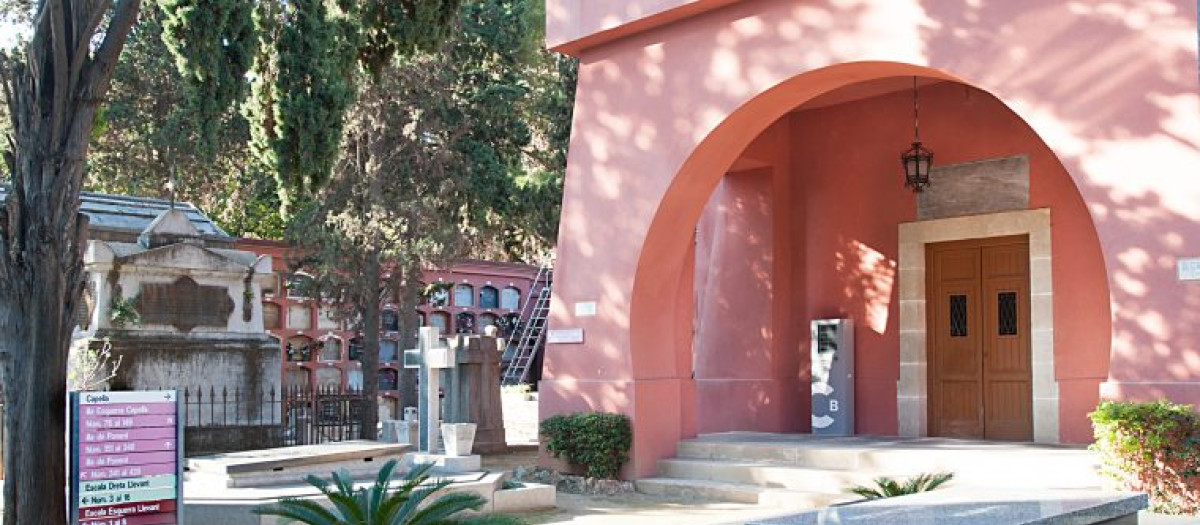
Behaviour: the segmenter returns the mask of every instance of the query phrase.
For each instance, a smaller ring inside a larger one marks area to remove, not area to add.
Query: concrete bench
[[[820,509],[790,516],[754,522],[750,525],[842,525],[865,524],[909,525],[1134,525],[1138,523],[1138,512],[1147,507],[1148,501],[1145,494],[1104,492],[1087,490],[992,490],[947,488],[909,496],[875,500]]]
[[[227,487],[258,487],[301,482],[305,476],[311,474],[327,478],[332,471],[345,470],[358,477],[368,476],[372,478],[388,459],[400,459],[413,448],[409,445],[363,441],[347,441],[341,442],[238,452],[188,458],[185,464],[185,480],[223,483]]]

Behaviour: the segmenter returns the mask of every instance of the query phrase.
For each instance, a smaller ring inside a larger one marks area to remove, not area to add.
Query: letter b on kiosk
[[[811,324],[811,357],[812,425],[812,433],[818,435],[845,436],[854,434],[854,354],[853,321],[848,319],[814,320]]]

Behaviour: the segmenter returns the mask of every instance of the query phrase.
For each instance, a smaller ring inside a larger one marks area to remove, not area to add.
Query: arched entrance
[[[1030,420],[1028,439],[1058,443],[1063,415],[1055,369],[1055,358],[1090,367],[1107,369],[1109,310],[1103,299],[1078,314],[1088,319],[1056,334],[1053,319],[1054,275],[1070,275],[1071,289],[1061,291],[1072,305],[1108,295],[1104,266],[1089,214],[1062,163],[1030,127],[997,98],[940,70],[898,63],[862,62],[838,65],[798,75],[746,103],[714,129],[688,157],[661,200],[639,257],[630,306],[630,351],[634,376],[669,373],[681,380],[680,406],[661,409],[679,411],[679,436],[730,430],[797,432],[809,431],[808,320],[835,317],[857,321],[857,426],[859,433],[920,436],[929,434],[928,418],[939,409],[929,398],[942,387],[931,378],[927,280],[924,252],[929,245],[948,241],[1018,235],[1026,238],[1029,282],[1024,289],[1025,386],[1014,405]],[[936,153],[942,176],[966,182],[930,203],[920,202],[903,185],[898,157],[912,136],[911,77],[921,78],[923,136]],[[973,197],[995,185],[1024,180],[1017,200],[994,210]],[[1008,399],[979,386],[978,411],[993,411]],[[1084,343],[1056,350],[1058,337]],[[1067,413],[1076,434],[1083,414]],[[953,207],[922,217],[923,208]]]

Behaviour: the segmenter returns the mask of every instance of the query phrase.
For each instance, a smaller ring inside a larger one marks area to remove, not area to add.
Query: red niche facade
[[[348,329],[344,322],[336,320],[330,304],[316,299],[297,295],[295,284],[309,277],[301,273],[292,273],[287,262],[291,246],[283,242],[251,239],[240,239],[237,248],[272,257],[275,276],[263,289],[264,328],[278,341],[282,363],[282,385],[286,388],[361,388],[363,343],[360,333]],[[454,263],[449,269],[428,271],[423,280],[429,287],[429,298],[417,310],[421,326],[431,325],[439,327],[442,333],[482,333],[488,325],[497,325],[501,336],[507,336],[519,320],[538,271],[537,267],[522,264],[465,260]],[[379,388],[383,411],[399,417],[398,403],[403,351],[398,306],[390,301],[384,303],[381,313]]]

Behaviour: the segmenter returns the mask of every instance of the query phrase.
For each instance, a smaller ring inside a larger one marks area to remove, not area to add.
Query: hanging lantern
[[[916,192],[921,192],[930,185],[930,174],[933,163],[933,152],[923,146],[919,134],[919,102],[917,90],[917,78],[913,77],[914,119],[914,139],[911,147],[902,154],[901,158],[905,173],[905,186]]]
[[[905,171],[905,185],[915,192],[920,192],[930,185],[930,175],[933,159],[933,153],[922,145],[921,141],[914,141],[911,148],[901,156]]]

